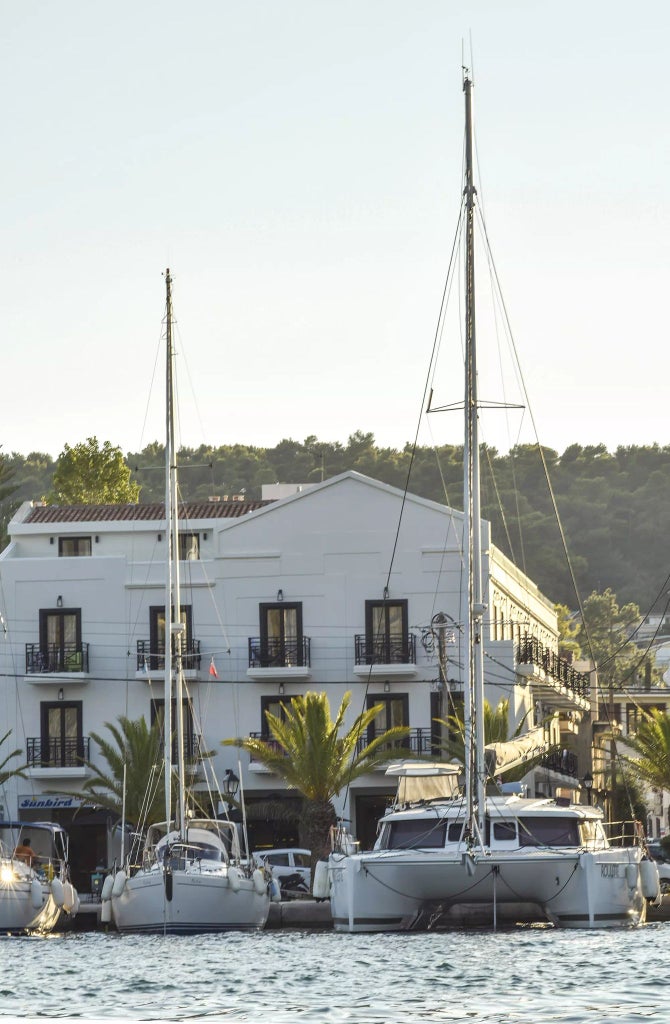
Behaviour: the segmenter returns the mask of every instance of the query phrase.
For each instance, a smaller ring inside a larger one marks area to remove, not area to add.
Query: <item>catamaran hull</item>
[[[167,884],[162,871],[145,871],[126,879],[122,892],[111,897],[113,921],[120,932],[181,934],[213,931],[259,929],[264,928],[269,911],[269,894],[257,892],[252,880],[245,877],[239,878],[239,888],[234,889],[226,874],[174,872],[168,877]]]
[[[461,854],[451,858],[429,853],[383,851],[349,856],[331,855],[329,863],[331,907],[335,930],[343,932],[397,931],[472,924],[499,924],[517,921],[542,921],[565,927],[580,928],[635,926],[645,920],[646,904],[640,881],[640,849],[607,849],[596,853],[536,851],[519,856],[512,853],[470,857]]]

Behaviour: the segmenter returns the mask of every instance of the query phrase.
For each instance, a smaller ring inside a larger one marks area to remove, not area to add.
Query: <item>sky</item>
[[[419,416],[460,201],[463,129],[462,63],[474,69],[477,150],[488,233],[540,442],[561,451],[571,444],[669,444],[667,275],[670,264],[670,145],[668,51],[670,8],[663,0],[562,0],[469,0],[117,0],[0,0],[3,28],[0,53],[4,146],[1,166],[2,452],[52,454],[93,435],[133,453],[164,436],[161,336],[167,266],[173,274],[182,444],[273,446],[285,438],[344,442],[357,430],[373,433],[379,445],[458,443],[463,429],[455,416]],[[503,451],[522,437],[505,414],[491,414],[483,425],[483,438]],[[435,393],[460,378],[456,359],[444,358]],[[481,373],[498,363],[494,342],[479,338]]]

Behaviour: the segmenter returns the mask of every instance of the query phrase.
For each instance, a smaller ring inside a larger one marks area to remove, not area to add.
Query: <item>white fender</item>
[[[114,879],[112,887],[112,896],[117,897],[121,895],[125,886],[126,880],[126,872],[122,869],[117,872],[117,873]]]
[[[267,885],[264,876],[263,871],[259,869],[255,869],[252,876],[255,891],[260,895],[265,894],[267,890]]]
[[[101,892],[101,900],[104,901],[111,899],[112,892],[112,888],[114,883],[114,876],[110,874],[104,880]]]
[[[43,904],[43,898],[42,887],[40,883],[37,879],[33,879],[30,886],[31,902],[33,908],[40,909]]]
[[[233,892],[239,891],[241,883],[241,872],[235,867],[228,867],[228,875],[229,885]]]
[[[65,896],[63,884],[59,878],[54,878],[51,883],[51,891],[54,901],[59,908],[63,907]]]
[[[328,870],[328,863],[320,859],[316,864],[314,877],[313,890],[312,894],[315,899],[327,899],[330,895],[330,878]]]
[[[638,880],[638,864],[631,863],[626,866],[626,878],[628,886],[632,889],[636,887]]]
[[[271,900],[273,902],[281,902],[281,892],[279,883],[276,878],[272,878],[270,882],[270,886],[269,888]]]
[[[63,908],[69,915],[73,911],[75,904],[77,894],[74,888],[70,882],[66,881],[63,885],[64,898],[63,903]]]
[[[107,900],[102,903],[101,910],[101,923],[110,923],[112,919],[112,908],[111,901]]]
[[[652,860],[642,860],[639,865],[641,886],[643,895],[646,899],[656,900],[660,892],[660,882],[657,864]]]

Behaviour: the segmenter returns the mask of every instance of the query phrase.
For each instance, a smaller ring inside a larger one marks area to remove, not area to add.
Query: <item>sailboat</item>
[[[194,817],[187,803],[183,709],[182,701],[183,687],[182,645],[184,629],[180,606],[177,463],[176,459],[172,284],[169,268],[166,272],[166,438],[165,467],[166,563],[165,608],[164,751],[165,821],[147,828],[140,866],[134,869],[130,862],[104,881],[102,895],[102,920],[112,918],[119,932],[184,933],[263,928],[269,912],[269,885],[262,870],[255,868],[241,848],[238,825],[230,820]],[[172,764],[173,706],[176,719],[176,765]],[[173,773],[176,777],[175,808],[173,812]]]
[[[332,916],[335,929],[342,932],[397,931],[471,923],[480,925],[519,920],[549,922],[557,926],[585,928],[636,925],[645,919],[646,901],[658,895],[658,876],[653,863],[646,857],[642,839],[634,834],[629,845],[613,845],[605,832],[602,810],[561,799],[530,798],[518,793],[488,795],[485,791],[491,760],[507,756],[501,749],[486,750],[483,737],[484,679],[484,617],[486,610],[483,593],[479,480],[478,401],[475,328],[473,135],[472,80],[464,74],[466,138],[465,145],[465,324],[464,559],[468,576],[464,631],[465,762],[463,787],[455,765],[397,763],[387,769],[399,779],[395,806],[381,818],[375,847],[369,852],[357,852],[351,835],[337,831],[328,864]]]
[[[0,821],[0,933],[26,932],[44,934],[60,928],[76,915],[79,908],[79,896],[69,880],[68,857],[68,835],[62,827],[49,822],[33,823]]]

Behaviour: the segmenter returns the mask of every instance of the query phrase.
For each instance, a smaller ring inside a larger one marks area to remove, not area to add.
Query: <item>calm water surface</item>
[[[294,1022],[376,1024],[412,1021],[485,1021],[499,1024],[670,1021],[670,986],[667,981],[669,922],[648,925],[635,931],[572,932],[533,928],[501,932],[458,932],[400,935],[340,935],[330,932],[281,931],[163,938],[87,933],[41,938],[0,938],[0,1017],[246,1022],[256,1024]]]

